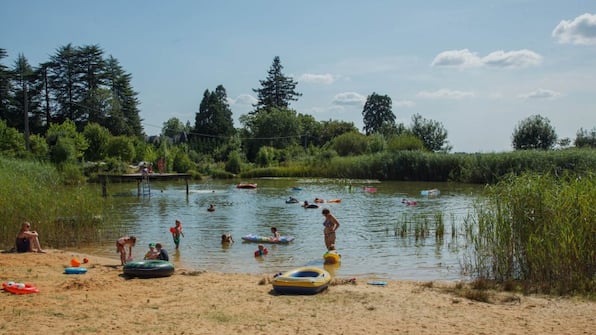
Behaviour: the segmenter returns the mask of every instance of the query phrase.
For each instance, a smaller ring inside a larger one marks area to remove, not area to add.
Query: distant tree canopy
[[[540,149],[545,150],[553,148],[557,140],[557,136],[554,129],[550,124],[550,120],[539,115],[533,115],[519,122],[512,135],[512,145],[515,150]]]
[[[574,145],[579,148],[583,147],[596,148],[596,127],[594,127],[589,131],[582,128],[577,132],[575,142],[574,140]]]
[[[419,113],[412,116],[412,123],[410,129],[411,133],[422,141],[426,149],[433,152],[448,152],[453,148],[448,144],[447,137],[448,133],[441,123],[437,121],[424,119]]]
[[[295,91],[297,84],[291,77],[286,77],[282,72],[283,67],[280,60],[279,56],[275,56],[267,76],[265,80],[260,80],[261,88],[253,89],[253,90],[257,95],[258,102],[253,106],[256,108],[255,113],[262,109],[280,108],[288,108],[291,101],[297,101],[302,94]]]
[[[0,118],[4,119],[8,125],[26,133],[30,124],[32,133],[44,134],[52,124],[71,120],[80,132],[88,123],[93,122],[105,127],[112,135],[143,136],[143,131],[139,114],[137,94],[131,87],[131,75],[125,72],[114,57],[105,58],[102,50],[97,44],[78,47],[68,44],[57,49],[47,62],[41,64],[35,69],[30,66],[24,55],[20,55],[12,69],[0,66]],[[6,58],[6,52],[0,48],[0,59]]]
[[[368,96],[362,112],[363,117],[364,129],[365,134],[367,135],[379,132],[385,127],[395,127],[395,121],[396,117],[392,111],[392,102],[390,97],[386,95],[380,95],[374,92]]]

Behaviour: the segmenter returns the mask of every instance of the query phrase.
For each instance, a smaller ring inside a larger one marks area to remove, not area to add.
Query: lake
[[[136,183],[110,184],[107,190],[114,199],[114,211],[119,213],[119,226],[128,234],[137,236],[138,242],[133,252],[137,260],[143,257],[149,242],[162,242],[176,266],[198,270],[271,274],[305,265],[323,266],[334,275],[343,278],[360,276],[374,278],[430,281],[434,280],[453,281],[466,279],[461,270],[462,256],[468,243],[465,238],[464,219],[472,213],[473,205],[482,192],[482,186],[452,183],[384,182],[357,180],[303,179],[271,179],[242,180],[259,186],[255,189],[236,189],[236,181],[224,180],[209,180],[190,184],[188,196],[185,183],[171,182],[151,182],[151,195],[138,197]],[[323,265],[322,256],[326,251],[322,233],[324,217],[321,213],[322,208],[329,208],[341,224],[337,232],[336,246],[343,259],[339,265]],[[241,237],[248,234],[269,235],[271,226],[276,226],[281,234],[296,237],[290,244],[267,244],[270,253],[264,257],[253,257],[258,244],[243,242]],[[318,209],[306,209],[297,204],[286,204],[289,195],[312,203],[315,197],[326,199],[341,199],[341,203],[325,203]],[[117,258],[113,240],[98,245],[79,248],[79,251]],[[176,252],[169,229],[177,218],[182,221],[185,235],[181,240],[180,249]],[[220,242],[223,233],[230,233],[236,242],[230,246],[222,246]],[[440,195],[435,197],[421,196],[421,190],[440,189]],[[436,236],[438,221],[442,221],[444,233]],[[402,198],[417,202],[413,207],[402,203]],[[215,212],[206,211],[210,204],[215,204]],[[364,187],[373,187],[373,192],[366,191]]]

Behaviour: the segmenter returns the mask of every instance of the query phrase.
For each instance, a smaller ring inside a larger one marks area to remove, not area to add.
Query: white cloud
[[[249,94],[242,94],[240,95],[234,99],[228,98],[228,103],[231,105],[238,105],[247,106],[256,104],[258,100],[254,97]]]
[[[410,108],[415,106],[415,102],[408,100],[398,100],[393,103],[394,106],[400,108]]]
[[[596,14],[585,13],[570,21],[566,20],[562,20],[555,28],[552,33],[552,36],[560,43],[567,43],[585,45],[596,45]]]
[[[540,88],[536,90],[528,93],[522,94],[519,95],[519,98],[526,99],[553,99],[558,97],[562,94],[561,93],[554,91]]]
[[[301,75],[298,79],[299,82],[313,83],[318,84],[324,84],[328,85],[333,83],[336,79],[333,75],[328,73],[326,74],[314,74],[306,73]]]
[[[416,94],[419,98],[435,99],[443,99],[458,100],[474,96],[474,92],[459,91],[446,89],[442,88],[433,92],[427,91],[422,91]]]
[[[506,52],[501,50],[493,52],[488,55],[482,59],[483,64],[494,67],[507,68],[517,68],[531,66],[540,64],[543,58],[538,54],[532,51],[525,49],[521,50],[513,51]]]
[[[334,96],[333,101],[332,99],[332,104],[337,105],[364,105],[365,101],[366,101],[366,97],[358,93],[354,92],[343,92],[345,93],[340,93]]]
[[[535,65],[539,65],[543,58],[538,54],[532,51],[525,49],[507,52],[502,50],[492,52],[484,57],[480,57],[475,53],[471,52],[466,48],[461,50],[451,50],[442,52],[436,56],[431,65],[438,67],[450,67],[465,68],[486,66],[504,68],[517,68]]]
[[[436,56],[430,66],[460,67],[458,68],[473,67],[480,66],[481,64],[480,58],[476,54],[471,52],[467,49],[460,50],[451,50],[442,52]]]

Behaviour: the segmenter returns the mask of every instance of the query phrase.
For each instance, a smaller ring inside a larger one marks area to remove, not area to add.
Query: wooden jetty
[[[138,196],[145,195],[150,195],[150,181],[158,181],[177,180],[184,179],[186,184],[186,194],[189,195],[189,180],[192,175],[185,173],[151,173],[149,174],[137,173],[131,174],[99,174],[98,178],[102,186],[102,194],[105,198],[107,195],[107,182],[137,182]]]

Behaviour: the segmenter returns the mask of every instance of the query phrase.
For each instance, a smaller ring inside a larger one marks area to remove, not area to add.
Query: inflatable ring
[[[336,253],[330,253],[328,252],[323,255],[324,260],[324,264],[334,264],[339,263],[341,259],[341,255],[340,255]]]
[[[87,269],[83,267],[68,267],[64,269],[64,274],[85,274],[87,271]]]
[[[173,264],[167,261],[159,260],[145,260],[141,261],[134,261],[126,263],[123,268],[123,272],[125,276],[130,277],[148,278],[167,277],[173,274],[175,269]]]

